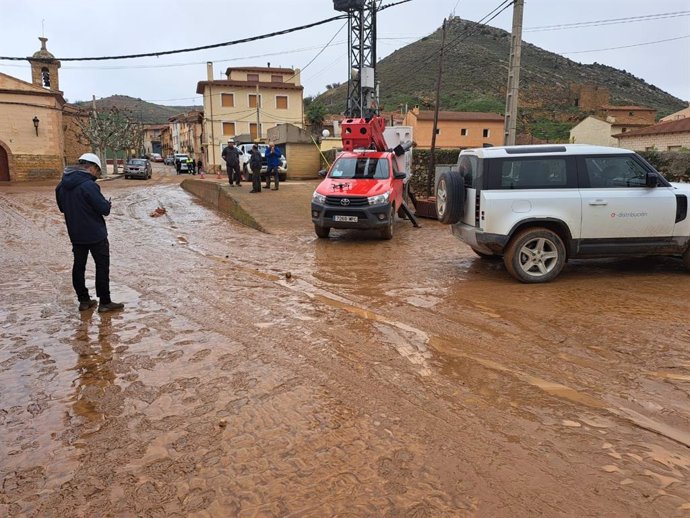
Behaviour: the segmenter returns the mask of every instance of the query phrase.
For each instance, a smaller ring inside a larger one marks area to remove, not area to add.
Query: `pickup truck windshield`
[[[338,159],[331,170],[329,177],[340,179],[385,179],[389,177],[389,173],[388,160],[384,158],[374,158],[363,156],[365,157],[346,157]]]

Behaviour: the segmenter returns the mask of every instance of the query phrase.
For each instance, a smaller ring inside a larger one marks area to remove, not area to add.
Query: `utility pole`
[[[256,112],[257,128],[255,140],[259,140],[261,139],[261,135],[260,112],[260,104],[259,89],[259,85],[257,81],[256,88]]]
[[[524,0],[514,0],[513,7],[513,17],[511,43],[509,71],[508,78],[506,99],[504,141],[504,145],[515,145],[518,104],[519,84],[519,79],[521,63],[522,26],[523,16]]]
[[[446,28],[447,22],[445,18],[442,27],[442,37],[437,78],[435,100],[434,118],[433,125],[429,163],[427,182],[427,191],[428,195],[433,195],[432,187],[434,183],[435,173],[435,157],[436,137],[438,125],[440,93],[442,74],[442,68],[446,35]]]

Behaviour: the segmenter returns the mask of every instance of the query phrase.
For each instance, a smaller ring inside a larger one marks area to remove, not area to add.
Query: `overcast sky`
[[[0,56],[29,56],[41,47],[37,38],[43,33],[49,38],[48,48],[57,58],[102,56],[171,50],[223,42],[299,26],[336,15],[331,0],[189,1],[185,0],[0,0],[3,26],[0,35]],[[690,102],[690,0],[525,0],[523,40],[581,63],[596,62],[623,69],[684,100]],[[318,27],[259,41],[219,49],[152,58],[91,62],[63,62],[60,72],[60,86],[69,102],[121,94],[161,104],[176,105],[202,104],[196,93],[196,82],[206,79],[206,61],[213,61],[217,80],[228,66],[278,66],[303,68],[302,78],[306,96],[324,92],[326,84],[347,80],[347,27],[339,20]],[[501,0],[414,0],[380,12],[378,19],[378,54],[380,58],[436,30],[450,13],[477,22],[501,4]],[[30,82],[29,62],[0,61],[0,71]],[[512,6],[488,24],[511,31]],[[598,21],[602,23],[572,28],[533,30],[539,27]],[[335,35],[333,41],[312,63],[305,67]],[[629,20],[647,16],[646,20]],[[395,0],[383,0],[384,5]]]

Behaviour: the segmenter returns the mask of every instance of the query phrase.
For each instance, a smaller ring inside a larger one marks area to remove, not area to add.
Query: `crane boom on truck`
[[[397,160],[413,146],[411,142],[400,143],[393,148],[389,147],[384,134],[386,121],[380,116],[375,76],[376,54],[376,0],[334,0],[334,9],[348,13],[349,36],[348,45],[350,74],[348,81],[348,92],[345,117],[341,123],[342,151],[330,169],[321,173],[325,178],[313,193],[311,211],[316,234],[320,238],[328,238],[331,228],[377,230],[384,239],[392,238],[396,214],[407,217],[418,227],[416,220],[406,204],[408,175]]]

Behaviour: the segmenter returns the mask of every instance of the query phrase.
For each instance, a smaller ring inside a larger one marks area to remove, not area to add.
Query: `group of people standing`
[[[257,144],[252,145],[248,162],[249,169],[251,170],[252,186],[250,193],[256,193],[261,192],[261,171],[263,163],[265,157],[267,167],[265,188],[269,190],[271,183],[271,179],[274,178],[274,185],[273,190],[279,190],[279,169],[281,165],[281,160],[282,154],[279,148],[271,141],[263,156],[262,155]],[[226,162],[228,179],[231,186],[240,186],[242,178],[240,160],[240,151],[236,148],[234,140],[230,139],[227,146],[222,153],[222,158]]]

